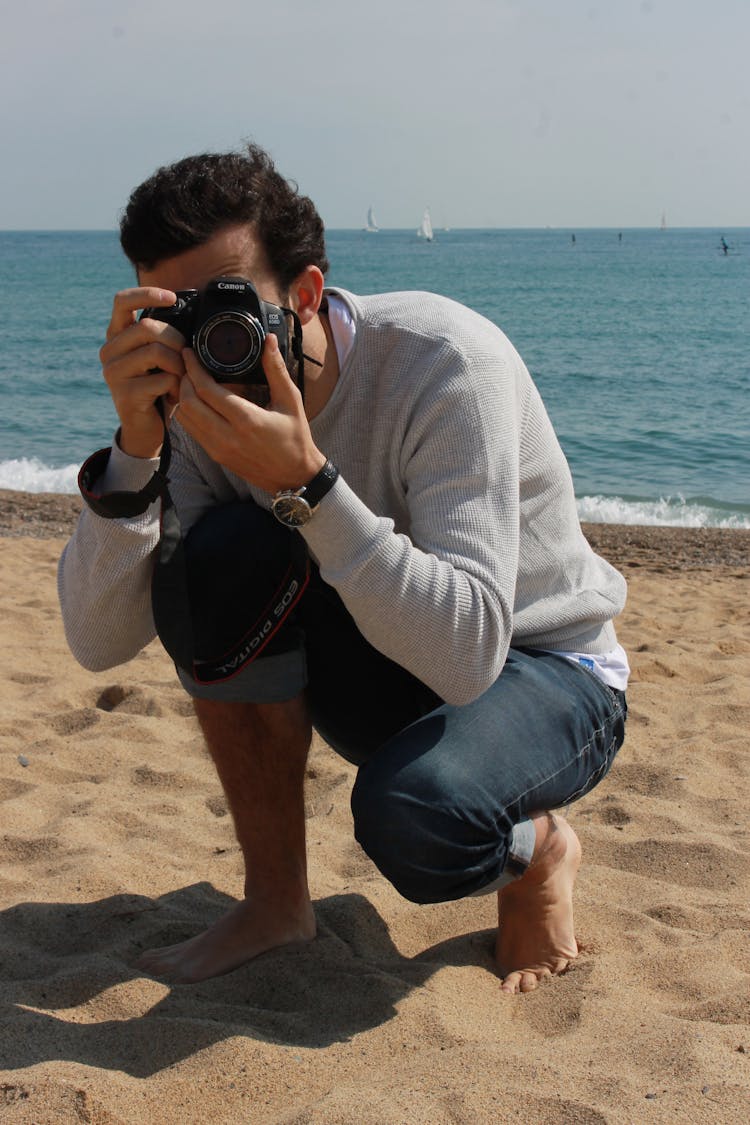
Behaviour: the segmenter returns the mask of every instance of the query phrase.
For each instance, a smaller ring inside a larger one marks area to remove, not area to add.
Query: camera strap
[[[168,496],[168,472],[171,460],[171,446],[162,399],[157,399],[156,406],[164,426],[164,436],[157,469],[144,487],[138,491],[114,491],[98,495],[93,490],[96,482],[104,475],[111,456],[111,447],[99,450],[84,462],[78,474],[78,486],[84,501],[97,515],[107,519],[122,518],[132,518],[143,514],[160,497]]]
[[[293,327],[291,346],[292,354],[297,363],[296,382],[304,405],[305,397],[305,388],[304,365],[305,361],[322,368],[323,364],[319,361],[305,354],[303,348],[302,326],[298,316],[295,311],[289,308],[282,307],[282,311],[292,319]]]
[[[92,511],[106,519],[134,518],[143,514],[157,500],[161,498],[160,533],[157,558],[152,579],[152,586],[169,573],[170,579],[159,583],[162,588],[161,603],[163,613],[174,622],[178,634],[176,647],[184,658],[192,651],[192,631],[189,613],[185,613],[186,597],[184,546],[181,526],[169,490],[168,472],[171,461],[171,443],[163,401],[160,397],[155,404],[163,424],[164,432],[158,467],[146,485],[138,491],[114,491],[97,495],[92,489],[105,472],[111,455],[111,447],[98,451],[85,461],[79,473],[78,484],[83,499]]]
[[[155,501],[161,499],[160,536],[152,579],[152,606],[156,628],[164,647],[178,666],[189,671],[198,682],[210,682],[227,678],[253,660],[274,638],[306,587],[309,577],[309,560],[304,542],[298,535],[291,535],[267,514],[258,509],[259,516],[270,521],[263,538],[271,550],[275,533],[278,539],[275,549],[279,557],[270,569],[270,575],[278,574],[267,591],[263,605],[246,607],[246,619],[236,644],[221,645],[221,656],[216,660],[202,655],[208,639],[205,624],[199,619],[195,625],[191,574],[195,574],[195,552],[189,549],[169,489],[169,472],[172,450],[164,403],[160,397],[155,404],[162,421],[164,432],[158,467],[144,487],[137,491],[114,491],[98,495],[93,490],[106,471],[112,448],[99,450],[84,462],[78,477],[78,485],[83,499],[92,511],[106,519],[133,518],[144,514]],[[294,310],[284,310],[293,318],[292,352],[296,361],[296,381],[304,400],[304,359],[319,362],[303,355],[301,323]],[[247,509],[246,516],[251,519],[255,506],[241,503],[237,507]],[[222,520],[221,510],[215,509],[215,516]],[[233,623],[236,616],[234,607],[230,616]]]

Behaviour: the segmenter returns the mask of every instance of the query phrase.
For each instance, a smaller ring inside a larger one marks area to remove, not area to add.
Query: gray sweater
[[[324,580],[336,589],[365,637],[379,650],[414,674],[446,701],[461,705],[479,696],[500,675],[509,645],[603,653],[617,645],[612,619],[625,605],[625,581],[619,573],[591,550],[580,530],[570,473],[540,397],[520,356],[498,327],[459,304],[428,293],[401,293],[364,297],[330,289],[350,307],[356,327],[355,341],[328,404],[310,424],[316,444],[340,468],[341,476],[302,532]],[[157,503],[145,515],[131,520],[104,520],[86,508],[59,564],[59,591],[68,642],[77,660],[90,669],[109,668],[132,658],[155,635],[150,602],[150,577],[160,529]],[[271,497],[219,466],[174,422],[170,489],[185,533],[208,507],[250,496],[267,508]],[[115,444],[101,491],[142,488],[157,463],[126,457]]]

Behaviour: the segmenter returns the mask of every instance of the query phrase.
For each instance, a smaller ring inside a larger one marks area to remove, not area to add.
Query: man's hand
[[[203,369],[190,348],[183,351],[186,376],[180,384],[179,417],[181,425],[204,448],[211,458],[242,478],[272,494],[283,488],[296,488],[307,484],[325,464],[326,457],[315,445],[305,413],[301,394],[291,378],[281,355],[276,337],[269,333],[264,344],[262,361],[270,392],[270,406],[264,408],[250,402],[226,386],[218,383]]]
[[[114,298],[112,317],[107,331],[106,342],[99,352],[103,373],[121,423],[119,443],[123,452],[135,457],[148,458],[158,456],[163,438],[163,423],[155,407],[156,400],[164,395],[168,411],[178,403],[180,383],[185,371],[182,353],[185,341],[181,334],[169,324],[149,319],[137,320],[137,310],[152,307],[168,307],[176,301],[175,292],[152,287],[140,287],[120,291]]]

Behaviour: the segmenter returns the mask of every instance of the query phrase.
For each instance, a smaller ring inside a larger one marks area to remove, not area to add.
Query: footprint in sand
[[[212,814],[218,818],[224,817],[228,815],[228,808],[226,798],[221,795],[217,795],[206,798],[205,805]]]
[[[23,671],[20,671],[9,674],[8,679],[12,682],[27,686],[39,685],[49,683],[53,677],[45,675],[40,675]]]
[[[59,735],[66,736],[80,733],[98,723],[100,719],[99,713],[94,708],[82,708],[49,716],[46,721],[51,728]]]
[[[153,788],[165,788],[172,789],[181,785],[181,780],[178,774],[171,772],[161,772],[144,765],[134,769],[131,774],[132,781],[136,785]]]
[[[556,978],[556,988],[546,989],[543,984],[534,994],[532,1004],[524,1005],[519,1013],[524,1022],[539,1034],[547,1038],[555,1038],[574,1032],[580,1021],[585,1001],[586,986],[594,970],[594,963],[585,959],[585,952],[567,971]]]
[[[691,932],[714,933],[717,928],[717,920],[714,914],[695,909],[690,909],[671,903],[667,903],[649,908],[645,912],[646,916],[657,922],[674,929]]]
[[[712,843],[707,843],[701,840],[682,840],[649,838],[633,843],[611,843],[603,840],[598,843],[598,861],[654,880],[687,887],[719,889],[742,884],[747,878],[747,860],[739,853]]]
[[[0,857],[11,862],[24,863],[48,857],[58,849],[59,841],[54,837],[23,838],[4,835],[0,840]]]
[[[333,809],[335,801],[334,792],[342,786],[346,786],[349,790],[353,782],[353,770],[341,769],[337,760],[332,763],[326,761],[322,749],[314,744],[310,761],[305,772],[305,815],[308,820],[318,816],[328,816]]]
[[[139,687],[129,687],[117,684],[109,686],[99,693],[95,701],[95,706],[100,710],[109,713],[113,712],[154,717],[160,717],[163,713],[160,705],[156,699],[146,694]]]
[[[28,1101],[30,1096],[30,1092],[28,1088],[17,1084],[6,1084],[0,1085],[0,1105],[9,1106]]]
[[[731,993],[724,996],[712,998],[701,1003],[683,1008],[674,1013],[678,1018],[693,1021],[700,1023],[707,1022],[725,1026],[730,1025],[747,1026],[750,1022],[750,994],[740,989],[732,988]]]
[[[378,878],[379,873],[375,865],[372,861],[354,840],[349,840],[341,849],[336,858],[336,862],[331,865],[341,879],[347,884],[360,880],[365,881]]]
[[[0,778],[0,804],[6,801],[12,800],[32,791],[36,786],[32,784],[21,781],[13,780],[5,778]]]
[[[659,797],[672,798],[680,792],[680,782],[676,780],[675,769],[660,769],[647,766],[639,762],[630,762],[617,760],[614,768],[618,786],[621,791],[630,792],[650,797]]]
[[[632,818],[623,805],[612,795],[607,795],[588,810],[588,815],[593,819],[605,825],[617,828],[622,828],[631,822]]]

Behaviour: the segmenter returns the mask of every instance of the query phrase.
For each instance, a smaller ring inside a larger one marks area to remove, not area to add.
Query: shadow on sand
[[[145,1078],[228,1037],[241,1035],[279,1044],[323,1048],[391,1020],[399,1002],[443,965],[469,964],[490,967],[489,944],[472,934],[441,943],[411,959],[403,957],[393,945],[386,924],[368,900],[359,894],[335,895],[315,903],[319,936],[313,944],[269,952],[228,975],[194,985],[173,987],[157,1003],[133,1017],[139,995],[130,985],[144,977],[133,965],[143,949],[170,944],[191,937],[221,916],[235,901],[202,882],[155,899],[123,894],[87,904],[22,903],[0,913],[1,982],[0,1058],[5,1069],[23,1068],[42,1061],[67,1060]]]

